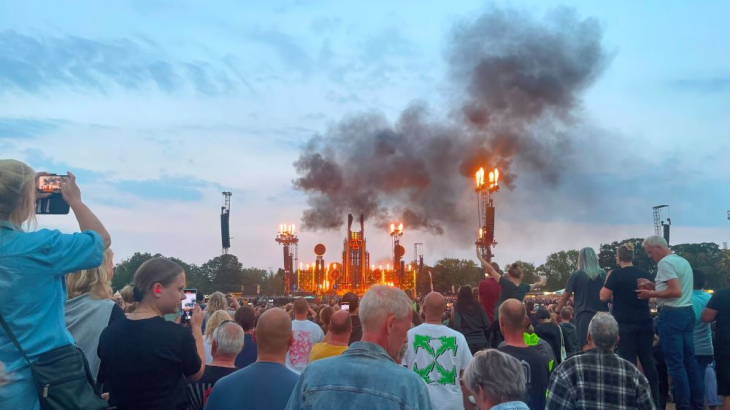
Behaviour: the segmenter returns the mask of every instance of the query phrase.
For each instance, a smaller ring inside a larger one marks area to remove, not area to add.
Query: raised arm
[[[479,251],[479,249],[477,249],[476,253],[477,257],[481,263],[483,271],[488,275],[494,279],[494,280],[499,281],[499,280],[501,276],[500,275],[493,266],[482,257]]]
[[[92,230],[101,236],[103,243],[103,248],[108,249],[111,245],[111,239],[110,235],[102,223],[88,207],[82,202],[81,197],[80,190],[76,183],[76,179],[74,173],[68,172],[69,177],[61,182],[61,190],[63,198],[69,205],[73,211],[78,223],[81,231]]]

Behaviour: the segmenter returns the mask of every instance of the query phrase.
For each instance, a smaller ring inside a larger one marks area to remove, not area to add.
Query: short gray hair
[[[618,324],[613,316],[606,312],[598,312],[591,320],[588,328],[588,332],[591,336],[591,338],[596,347],[602,350],[611,350],[615,347],[619,333]]]
[[[646,247],[651,246],[658,246],[668,250],[670,248],[669,247],[666,241],[662,236],[658,235],[653,235],[648,237],[644,240],[642,245]]]
[[[486,396],[496,404],[513,401],[521,401],[525,399],[526,381],[525,371],[520,363],[516,358],[495,349],[486,349],[476,353],[464,372],[464,382],[467,388],[474,394],[481,388]]]
[[[405,293],[400,289],[384,285],[373,285],[366,293],[360,302],[358,315],[361,321],[363,332],[375,330],[379,323],[383,320],[390,314],[395,315],[396,319],[400,320],[411,316],[412,306],[411,301]]]
[[[217,328],[215,330],[213,334],[213,339],[217,344],[217,348],[216,355],[229,356],[235,356],[240,353],[244,345],[244,332],[241,326],[234,322],[224,322]]]

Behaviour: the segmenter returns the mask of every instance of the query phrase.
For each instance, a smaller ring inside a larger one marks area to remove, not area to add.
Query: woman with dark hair
[[[194,382],[201,378],[205,370],[203,337],[201,330],[204,315],[197,302],[194,308],[189,329],[164,319],[163,315],[177,313],[181,303],[185,298],[185,273],[179,265],[167,259],[158,257],[144,262],[134,274],[134,295],[138,305],[134,312],[127,315],[128,320],[118,322],[106,328],[101,334],[98,351],[101,362],[98,381],[108,386],[110,407],[116,406],[116,410],[135,409],[187,409],[188,403],[186,388],[188,382]]]
[[[488,346],[489,342],[487,335],[489,334],[490,327],[489,320],[482,306],[475,300],[470,286],[461,286],[458,292],[457,301],[455,307],[453,321],[453,328],[463,334],[466,340],[472,355]]]

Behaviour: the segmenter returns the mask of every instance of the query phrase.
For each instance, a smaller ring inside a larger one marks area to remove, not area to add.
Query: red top
[[[491,323],[494,319],[495,307],[500,295],[501,287],[497,281],[490,277],[488,277],[480,282],[478,290],[480,301]]]

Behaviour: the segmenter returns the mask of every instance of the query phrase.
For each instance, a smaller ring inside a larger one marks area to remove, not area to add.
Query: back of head
[[[174,282],[183,271],[182,267],[175,263],[165,258],[157,257],[145,261],[137,270],[134,275],[133,281],[134,285],[133,291],[135,301],[138,302],[142,301],[144,297],[152,291],[154,285],[158,283],[163,286],[167,286]]]
[[[693,274],[693,289],[696,290],[701,290],[704,288],[705,282],[705,274],[703,270],[692,268]]]
[[[548,319],[552,318],[551,317],[550,313],[547,308],[541,307],[537,310],[536,314],[536,318],[539,320],[543,320]]]
[[[351,317],[348,312],[342,310],[332,315],[329,327],[329,331],[334,335],[341,336],[348,335],[351,333],[352,325],[352,321]]]
[[[239,324],[244,331],[249,331],[253,329],[256,320],[255,315],[254,309],[249,306],[243,306],[235,311],[234,317],[235,321]]]
[[[210,315],[217,311],[222,310],[227,310],[227,303],[226,299],[225,294],[219,291],[217,291],[210,295],[209,301],[207,305],[207,310]]]
[[[634,253],[634,246],[632,242],[627,242],[620,245],[617,249],[617,254],[620,261],[629,263],[633,261]]]
[[[433,318],[435,317],[440,318],[442,317],[445,310],[446,301],[443,295],[437,292],[431,292],[424,298],[423,309],[424,314],[428,317]]]
[[[306,315],[308,311],[309,306],[307,300],[302,297],[295,299],[293,307],[295,314],[300,315]]]
[[[93,299],[108,299],[112,297],[112,290],[109,278],[111,275],[110,268],[113,257],[113,251],[109,248],[104,251],[102,264],[98,267],[71,273],[66,276],[67,290],[68,298],[75,298],[88,292]]]
[[[461,286],[457,294],[456,308],[460,314],[464,313],[468,311],[473,307],[477,306],[477,303],[473,295],[472,290],[470,286]]]
[[[618,324],[613,316],[606,312],[598,312],[591,321],[588,328],[588,332],[594,345],[599,349],[607,351],[611,350],[615,347],[619,335]]]
[[[565,307],[561,309],[560,314],[561,319],[565,321],[569,321],[571,318],[573,314],[573,312],[572,308],[568,307]]]
[[[284,309],[278,308],[270,308],[260,315],[255,332],[257,345],[257,349],[262,352],[272,354],[283,353],[285,354],[289,346],[288,342],[292,332],[292,325],[291,320],[288,314]]]
[[[359,311],[359,316],[361,321],[363,332],[377,331],[379,326],[390,314],[394,315],[396,319],[401,320],[407,318],[410,322],[412,309],[410,300],[404,292],[396,288],[383,285],[374,285],[365,294],[360,304]]]
[[[598,261],[597,255],[593,249],[589,247],[585,247],[579,251],[578,262],[578,267],[592,280],[596,279],[600,275],[605,272],[600,268]]]
[[[534,311],[534,307],[535,305],[534,301],[530,300],[523,303],[525,303],[525,306],[528,312],[532,312]]]
[[[216,328],[213,335],[213,339],[216,343],[216,352],[215,357],[219,356],[234,357],[238,355],[244,346],[244,331],[238,324],[230,322],[232,323],[224,323]]]
[[[509,266],[508,271],[508,275],[516,279],[522,279],[523,275],[523,272],[520,263],[516,262],[510,265]]]
[[[356,311],[358,309],[359,305],[359,300],[358,296],[354,293],[350,292],[347,292],[341,299],[341,303],[348,303],[349,305],[349,311],[352,313]]]
[[[524,400],[526,384],[525,374],[521,364],[516,358],[495,349],[486,349],[476,353],[464,373],[464,382],[467,388],[477,396],[477,392],[481,389],[486,397],[493,404]]]
[[[331,307],[328,306],[323,308],[320,312],[319,316],[321,321],[323,325],[328,326],[330,325],[330,321],[335,310]]]
[[[226,310],[220,310],[213,313],[210,317],[206,323],[205,334],[208,339],[212,338],[214,332],[217,327],[223,322],[232,320],[232,319]]]
[[[0,160],[0,220],[6,220],[16,225],[20,226],[27,221],[33,223],[35,215],[36,177],[35,171],[23,162],[7,159],[5,160]]]
[[[653,235],[648,237],[643,241],[643,246],[648,247],[659,247],[669,251],[669,247],[666,241],[662,236],[658,235]]]
[[[507,331],[517,331],[522,332],[525,328],[527,317],[526,311],[523,303],[516,299],[508,299],[499,306],[499,316],[501,321],[506,329],[501,330],[503,333]]]

